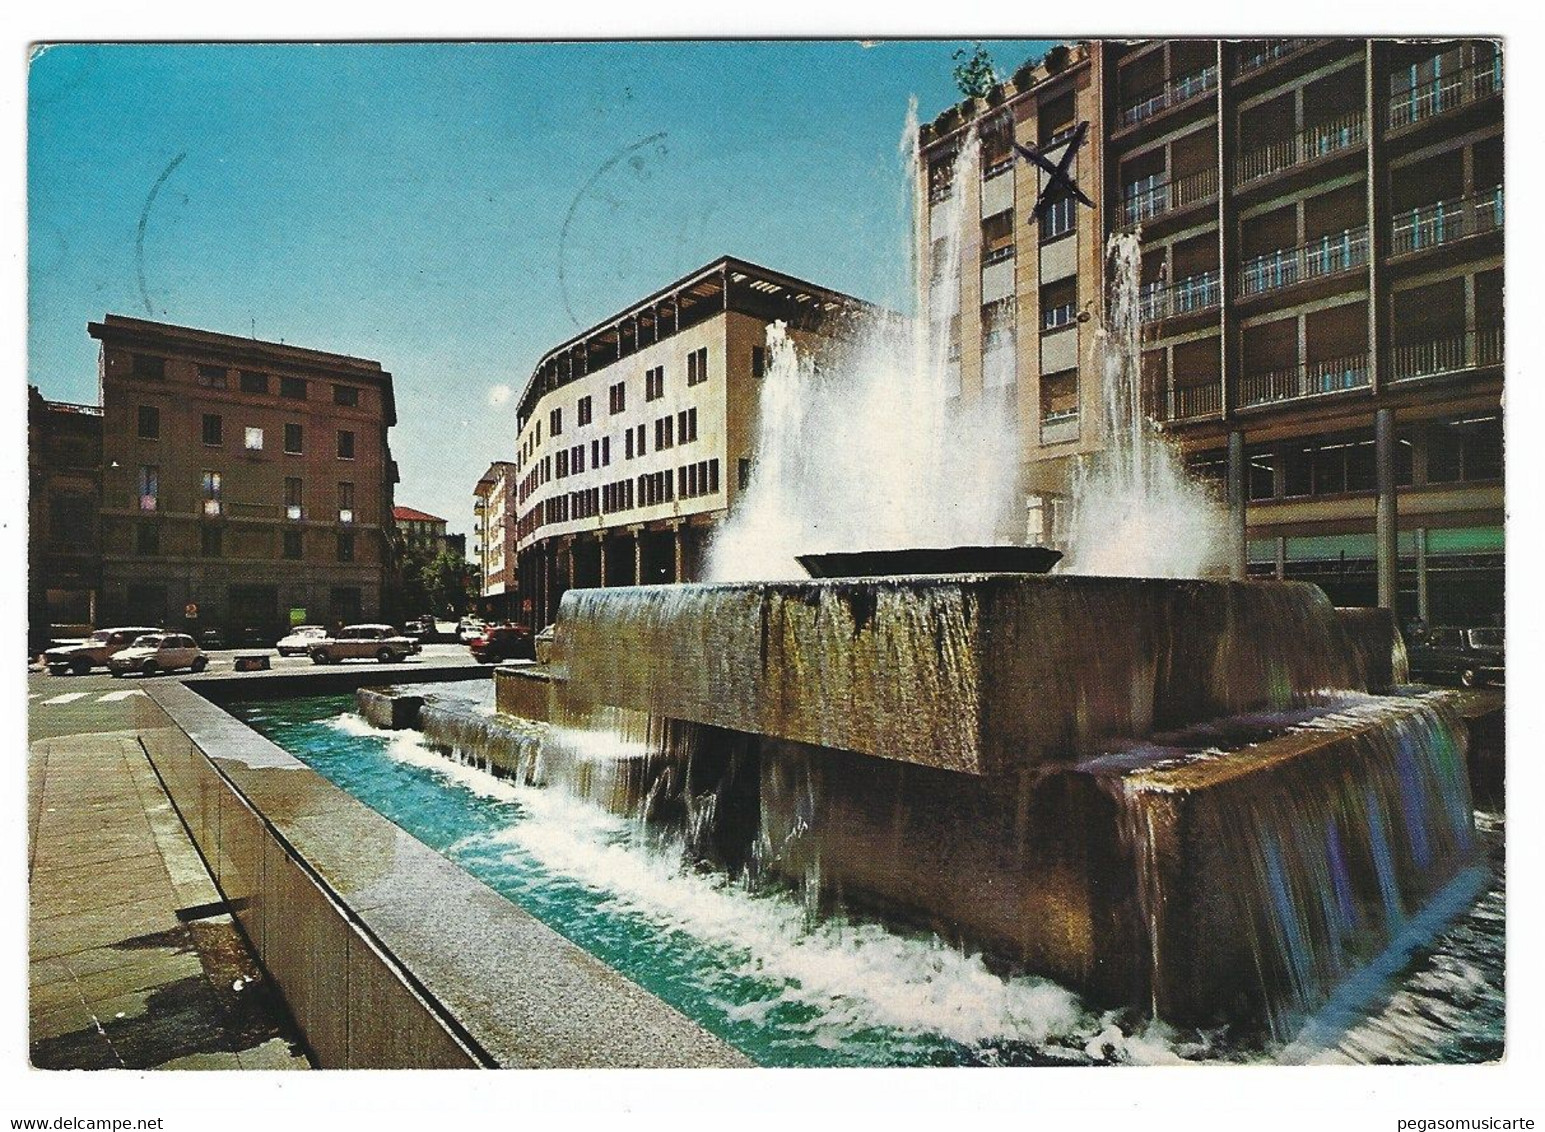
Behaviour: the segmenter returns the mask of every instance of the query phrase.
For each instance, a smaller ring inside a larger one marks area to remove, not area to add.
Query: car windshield
[[[111,637],[111,631],[101,630],[93,633],[89,639],[95,643],[107,643]]]
[[[147,634],[136,638],[132,643],[132,647],[138,647],[155,648],[160,646],[163,642],[163,638],[158,635],[151,635]]]
[[[1499,628],[1479,628],[1470,630],[1470,639],[1472,646],[1484,648],[1502,648],[1504,644],[1504,631]]]

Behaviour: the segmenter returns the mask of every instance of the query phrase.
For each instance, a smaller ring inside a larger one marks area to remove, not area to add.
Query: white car
[[[138,637],[130,647],[120,650],[109,659],[108,666],[113,677],[120,677],[130,672],[138,672],[148,676],[184,668],[196,673],[201,672],[207,667],[208,657],[189,635],[174,633],[152,633]]]
[[[327,637],[326,627],[313,625],[302,625],[294,628],[290,634],[279,640],[275,645],[279,656],[306,655],[311,645]]]
[[[383,663],[399,662],[420,650],[419,642],[398,634],[394,626],[383,624],[363,624],[342,628],[337,635],[314,640],[307,650],[314,664],[338,663],[347,659],[375,659]]]
[[[457,633],[460,643],[468,643],[482,636],[485,630],[485,625],[480,619],[466,618],[459,623]]]

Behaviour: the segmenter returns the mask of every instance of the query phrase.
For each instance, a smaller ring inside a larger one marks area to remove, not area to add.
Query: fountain
[[[814,915],[836,902],[925,927],[1109,1004],[1136,1006],[1169,1023],[1257,1025],[1282,1040],[1416,924],[1439,923],[1478,891],[1477,845],[1465,766],[1466,726],[1444,695],[1404,689],[1403,649],[1388,617],[1341,613],[1312,585],[1202,578],[1220,545],[1215,503],[1191,483],[1141,414],[1137,392],[1136,241],[1116,241],[1114,289],[1102,342],[1110,449],[1078,477],[1066,570],[1042,575],[1025,563],[972,568],[950,548],[968,540],[1007,553],[998,503],[1013,496],[1012,475],[987,480],[983,508],[963,507],[936,487],[959,443],[980,421],[940,409],[938,338],[920,334],[899,371],[873,363],[885,350],[861,348],[849,388],[813,368],[775,326],[762,410],[763,450],[744,504],[713,549],[711,583],[568,591],[561,602],[551,665],[495,672],[499,707],[547,720],[544,732],[489,715],[470,723],[429,703],[419,710],[427,741],[479,756],[523,783],[558,788],[681,838],[694,855],[754,884],[793,885]],[[868,435],[899,406],[907,425]],[[809,554],[814,578],[799,579],[793,562]],[[956,176],[973,175],[968,145]],[[856,420],[862,436],[830,434]]]

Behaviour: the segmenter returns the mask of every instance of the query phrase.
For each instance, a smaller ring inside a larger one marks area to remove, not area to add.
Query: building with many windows
[[[47,401],[34,386],[28,389],[29,548],[29,643],[40,650],[56,636],[76,636],[96,624],[101,582],[101,550],[99,516],[101,487],[102,415],[100,407]]]
[[[1101,246],[1108,232],[1135,229],[1141,236],[1145,406],[1229,503],[1238,537],[1231,571],[1316,581],[1340,604],[1394,604],[1405,620],[1488,622],[1502,613],[1503,148],[1502,55],[1494,42],[1298,38],[1254,41],[1168,40],[1083,43],[1023,72],[984,102],[949,111],[923,133],[924,196],[933,215],[958,191],[974,221],[962,242],[959,310],[953,316],[962,398],[999,396],[1020,430],[1032,533],[1052,540],[1073,457],[1100,445],[1101,399],[1079,313],[1099,304]],[[1076,120],[1090,121],[1090,140],[1073,165],[1096,209],[1073,207],[1066,232],[1055,201],[1036,226],[1023,221],[1044,176],[1013,160],[1004,138],[1038,144],[1056,160],[1059,134]],[[955,154],[969,136],[980,140],[979,171],[957,186]],[[1008,341],[1012,366],[986,364],[989,344]]]
[[[155,624],[262,637],[298,622],[350,622],[379,618],[396,472],[387,435],[396,418],[391,375],[374,361],[113,315],[87,328],[101,342],[100,375],[103,421],[101,518],[102,586],[98,623]]]
[[[493,461],[477,484],[474,493],[474,557],[480,569],[482,610],[490,618],[515,619],[530,611],[519,608],[517,601],[516,560],[516,530],[518,519],[516,508],[517,481],[516,466],[512,461]]]
[[[408,506],[396,505],[392,509],[392,517],[399,537],[405,545],[424,548],[434,554],[447,544],[447,520]]]
[[[516,541],[520,598],[539,626],[552,620],[562,593],[569,588],[695,580],[699,576],[706,541],[748,483],[756,433],[759,389],[768,364],[767,327],[782,320],[796,344],[807,350],[843,340],[850,320],[874,317],[879,311],[860,300],[727,256],[669,285],[553,349],[540,360],[521,397],[516,461]]]

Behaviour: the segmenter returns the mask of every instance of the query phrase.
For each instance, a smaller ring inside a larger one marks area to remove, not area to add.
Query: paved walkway
[[[287,1013],[257,967],[132,730],[39,739],[29,751],[30,1059],[37,1068],[293,1069],[309,1067]]]

